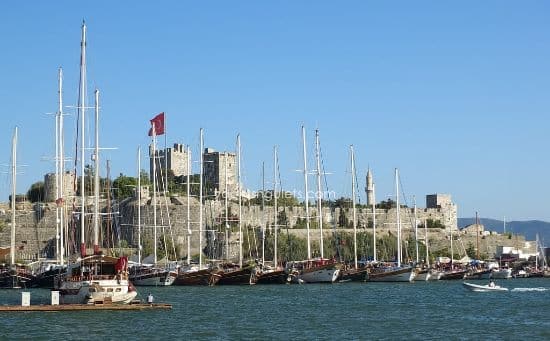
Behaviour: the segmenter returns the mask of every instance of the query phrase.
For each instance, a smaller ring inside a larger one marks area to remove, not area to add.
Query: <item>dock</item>
[[[151,304],[145,303],[136,303],[134,304],[82,304],[48,305],[31,305],[27,306],[17,305],[0,305],[0,312],[27,312],[40,311],[47,312],[70,311],[92,311],[103,310],[132,311],[155,310],[167,310],[172,309],[172,304],[158,303]]]

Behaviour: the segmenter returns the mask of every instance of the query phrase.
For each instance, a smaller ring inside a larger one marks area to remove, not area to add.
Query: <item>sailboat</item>
[[[0,288],[14,288],[31,287],[36,284],[34,275],[30,269],[25,265],[16,263],[15,256],[16,215],[16,204],[15,206],[16,199],[17,149],[18,130],[16,126],[12,140],[11,177],[12,175],[11,188],[11,230],[10,257],[10,263],[0,265]]]
[[[239,214],[239,264],[234,264],[229,261],[228,232],[230,228],[229,224],[228,205],[228,198],[229,194],[228,183],[227,156],[226,153],[225,170],[225,191],[224,195],[225,207],[225,231],[226,235],[225,239],[226,247],[225,257],[226,261],[221,266],[221,277],[218,282],[218,285],[252,285],[256,283],[255,266],[251,265],[243,266],[242,251],[242,229],[241,222],[242,218],[241,199],[241,152],[240,135],[237,135],[237,150],[238,180]],[[264,237],[265,235],[265,227],[264,229]]]
[[[465,275],[463,279],[472,280],[476,279],[481,280],[486,280],[490,279],[491,273],[491,269],[486,268],[482,266],[480,262],[480,258],[479,249],[480,249],[479,242],[479,237],[480,233],[479,228],[480,224],[478,214],[476,211],[476,221],[475,219],[476,225],[476,261],[474,266],[473,264]]]
[[[396,207],[397,235],[397,262],[394,264],[378,264],[372,268],[368,274],[367,281],[384,282],[412,282],[416,274],[413,267],[406,265],[402,265],[402,255],[401,232],[400,204],[399,201],[399,179],[398,170],[396,167],[395,172]]]
[[[102,254],[99,248],[99,133],[98,125],[99,121],[99,91],[95,89],[95,151],[94,155],[95,167],[94,182],[95,186],[94,191],[94,242],[92,255],[87,255],[85,235],[85,222],[86,206],[84,180],[85,158],[85,119],[86,105],[85,101],[86,85],[86,26],[83,21],[82,28],[78,112],[81,125],[81,156],[81,188],[80,235],[81,239],[80,256],[76,261],[69,264],[66,273],[57,277],[54,286],[60,293],[60,303],[65,304],[130,303],[138,294],[128,278],[128,262],[126,257],[110,257]]]
[[[346,281],[365,281],[367,276],[367,267],[358,268],[357,243],[357,223],[356,200],[356,180],[355,159],[353,146],[350,146],[351,172],[352,201],[353,222],[354,258],[354,264],[352,268],[340,270],[339,280],[343,282]]]
[[[192,234],[190,216],[190,201],[191,195],[190,190],[191,168],[190,151],[188,148],[188,161],[187,168],[188,172],[187,183],[187,232],[188,236],[187,259],[187,265],[179,268],[177,277],[174,283],[176,285],[205,286],[211,286],[216,285],[221,277],[221,270],[212,268],[209,266],[203,266],[202,235],[204,230],[203,225],[203,187],[204,159],[203,161],[204,141],[203,130],[201,127],[200,132],[200,144],[199,148],[200,152],[199,193],[199,227],[198,231],[199,235],[199,265],[191,264],[191,253],[190,238]]]
[[[137,264],[132,264],[129,269],[129,278],[132,283],[137,286],[165,286],[172,285],[176,278],[177,274],[176,272],[166,268],[157,266],[156,253],[156,246],[153,262],[153,264],[146,264],[142,263],[141,254],[141,248],[139,252]],[[137,190],[138,204],[138,240],[139,247],[141,247],[141,182],[139,171],[141,171],[141,147],[138,151],[138,186]],[[153,209],[155,236],[156,234],[157,223],[156,216],[156,185],[155,187],[156,177],[155,167],[156,159],[153,162],[153,202],[152,200]],[[152,131],[156,130],[154,122],[153,124]],[[153,146],[153,158],[155,158],[154,150]],[[152,242],[156,243],[156,239]]]
[[[64,160],[64,130],[63,126],[64,120],[62,91],[63,79],[63,72],[61,67],[58,71],[58,110],[55,116],[55,166],[56,170],[55,174],[56,204],[56,244],[55,248],[56,258],[55,260],[48,259],[39,261],[39,267],[36,277],[37,286],[43,288],[54,288],[55,277],[60,275],[65,272],[66,268],[64,259],[65,255],[65,222],[64,189],[64,179],[65,173]]]
[[[140,259],[138,264],[131,266],[129,270],[129,278],[134,285],[139,286],[168,286],[173,284],[177,276],[177,271],[170,268],[171,267],[158,266],[157,253],[157,197],[156,184],[157,178],[156,165],[157,161],[156,144],[156,139],[157,133],[164,134],[164,113],[158,115],[151,121],[152,151],[151,157],[153,158],[153,196],[152,200],[153,212],[154,235],[153,239],[154,249],[152,264],[142,263]],[[141,191],[139,188],[138,193],[138,206],[141,206]],[[141,154],[138,157],[138,167],[140,172],[140,164]],[[138,216],[139,225],[142,217]],[[138,213],[142,212],[139,209]],[[138,172],[138,177],[140,176]]]
[[[303,173],[304,177],[305,207],[305,218],[307,233],[307,260],[301,261],[294,261],[289,264],[289,272],[298,272],[296,278],[298,282],[313,283],[332,283],[336,281],[340,271],[336,262],[332,259],[324,259],[323,248],[320,249],[320,258],[311,258],[310,222],[309,207],[308,182],[307,153],[305,127],[302,125],[302,133],[303,155],[304,168]],[[317,170],[316,172],[318,184],[318,194],[321,195],[320,186],[320,176],[321,178],[320,161],[319,133],[316,129],[316,148]],[[320,229],[322,225],[322,213],[320,210],[317,215],[319,220]],[[321,240],[323,239],[321,234]]]
[[[276,145],[274,148],[274,175],[273,186],[274,213],[273,220],[274,218],[273,229],[274,240],[273,255],[273,263],[271,267],[264,262],[262,262],[261,267],[257,270],[255,275],[257,284],[283,284],[289,282],[289,277],[285,269],[279,266],[278,265],[278,232],[277,228],[278,222],[278,183],[279,176],[278,155],[278,151]]]
[[[423,267],[416,269],[416,275],[413,281],[435,281],[439,280],[442,274],[441,272],[435,269],[430,266],[429,255],[428,229],[427,226],[427,219],[425,219],[424,222],[425,240],[424,238],[426,252],[425,257],[425,262]]]

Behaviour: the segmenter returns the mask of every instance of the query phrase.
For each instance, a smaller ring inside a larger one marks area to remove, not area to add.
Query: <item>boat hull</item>
[[[137,271],[131,274],[130,274],[129,278],[132,283],[137,286],[169,286],[173,284],[177,276],[177,272],[163,269],[155,269],[152,271]]]
[[[361,269],[356,269],[340,270],[340,273],[338,279],[339,282],[358,281],[366,281],[367,277],[367,272],[369,271],[365,268]]]
[[[220,272],[216,270],[206,269],[201,270],[180,272],[175,280],[174,285],[200,286],[213,286],[217,284],[221,277]]]
[[[107,302],[115,304],[128,304],[137,296],[137,292],[133,288],[130,282],[126,280],[106,279],[108,280],[95,280],[73,281],[63,281],[60,285],[58,289],[60,293],[60,304],[90,304]]]
[[[218,285],[250,285],[255,284],[255,279],[252,273],[252,268],[246,268],[244,269],[232,270],[221,273],[221,277],[218,282]]]
[[[467,274],[467,270],[455,270],[453,271],[443,272],[440,278],[440,280],[459,280],[463,279],[466,274]]]
[[[480,285],[469,283],[463,282],[463,286],[467,289],[474,292],[483,292],[500,291],[500,292],[504,291],[508,291],[508,288],[504,288],[499,286],[494,286],[492,287],[488,285]]]
[[[493,270],[490,277],[492,279],[508,279],[512,278],[512,269],[501,269],[497,270],[493,269]]]
[[[378,271],[369,272],[367,280],[373,282],[412,282],[415,276],[415,271],[411,268],[389,268],[385,269]]]
[[[256,283],[259,284],[284,284],[289,282],[289,277],[285,270],[276,270],[274,271],[266,272],[259,274],[256,275]]]
[[[303,269],[297,277],[299,281],[302,281],[306,283],[331,283],[335,282],[338,278],[340,270],[334,265],[325,265],[323,266],[316,267],[305,269]]]
[[[429,281],[431,277],[431,273],[429,269],[417,269],[416,274],[414,278],[414,281]]]
[[[27,288],[36,287],[36,277],[28,272],[20,269],[5,269],[0,272],[0,288]]]
[[[479,270],[481,271],[476,271],[469,273],[464,276],[464,279],[471,280],[489,280],[491,275],[491,270]]]

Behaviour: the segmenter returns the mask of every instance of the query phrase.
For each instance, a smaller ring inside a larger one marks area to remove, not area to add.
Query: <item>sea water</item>
[[[0,339],[28,339],[39,340],[62,339],[104,339],[108,340],[131,339],[160,339],[195,340],[212,339],[287,340],[291,339],[308,340],[344,340],[459,339],[488,340],[507,339],[550,339],[550,279],[516,279],[498,281],[499,285],[509,288],[510,292],[470,292],[462,287],[462,281],[448,281],[413,283],[346,283],[327,285],[273,285],[194,287],[137,287],[142,300],[151,292],[157,302],[173,303],[173,310],[143,311],[20,312],[0,313]],[[0,304],[21,304],[21,290],[1,290]],[[31,304],[48,304],[50,292],[43,289],[31,289]],[[481,281],[470,281],[481,285]]]

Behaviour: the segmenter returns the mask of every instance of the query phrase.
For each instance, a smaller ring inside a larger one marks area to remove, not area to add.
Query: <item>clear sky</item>
[[[57,67],[65,68],[65,105],[75,105],[77,98],[80,27],[83,18],[88,26],[88,86],[90,93],[96,86],[101,92],[101,146],[119,148],[101,154],[112,161],[112,178],[121,173],[135,175],[137,146],[147,147],[148,120],[161,111],[167,112],[168,142],[190,143],[197,156],[199,128],[204,127],[206,145],[219,150],[234,150],[236,133],[242,134],[244,185],[255,190],[261,186],[261,161],[265,161],[269,180],[272,176],[272,147],[277,144],[280,149],[282,179],[285,189],[302,189],[301,175],[294,170],[302,168],[300,127],[303,123],[308,131],[309,164],[313,166],[314,129],[319,127],[329,190],[350,196],[349,145],[354,144],[361,190],[368,166],[373,170],[379,200],[393,194],[393,169],[398,167],[409,204],[414,194],[422,207],[428,193],[450,193],[459,207],[459,217],[471,217],[479,210],[481,217],[550,220],[550,133],[550,26],[548,1],[445,1],[160,1],[147,4],[133,1],[6,1],[0,3],[0,122],[0,163],[9,164],[11,134],[15,125],[20,126],[19,159],[22,165],[17,192],[23,192],[55,167],[47,158],[54,155],[54,120],[46,114],[57,109]],[[74,155],[74,111],[72,116],[66,117],[68,154]],[[0,197],[7,201],[9,179],[5,172],[0,175]]]

